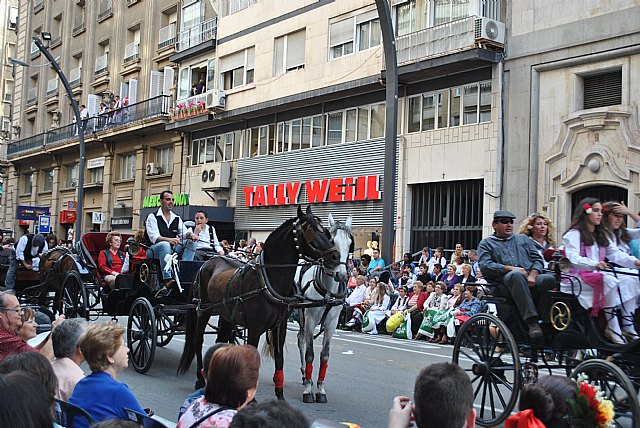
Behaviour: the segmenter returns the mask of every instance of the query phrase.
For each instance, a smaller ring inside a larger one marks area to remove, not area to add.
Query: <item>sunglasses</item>
[[[514,219],[506,218],[503,218],[499,219],[495,219],[495,222],[498,223],[505,225],[508,224],[514,224],[515,220]]]

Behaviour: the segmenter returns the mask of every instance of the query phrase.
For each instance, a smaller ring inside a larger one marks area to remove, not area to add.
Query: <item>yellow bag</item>
[[[397,312],[394,314],[387,320],[386,325],[386,329],[388,333],[392,333],[400,326],[404,319],[404,317],[402,313],[401,312]]]

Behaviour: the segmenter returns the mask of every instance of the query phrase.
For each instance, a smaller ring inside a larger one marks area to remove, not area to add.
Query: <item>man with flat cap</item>
[[[513,299],[518,310],[528,327],[530,338],[542,337],[543,333],[539,325],[540,316],[538,308],[545,310],[548,299],[548,291],[556,286],[554,275],[541,273],[544,267],[543,260],[531,239],[524,235],[514,234],[513,229],[516,216],[508,210],[497,210],[494,215],[492,226],[496,233],[482,240],[478,246],[478,260],[480,269],[485,277],[496,282],[501,295],[509,296]]]

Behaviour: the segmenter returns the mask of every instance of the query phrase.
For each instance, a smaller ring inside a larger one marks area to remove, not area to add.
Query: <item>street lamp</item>
[[[78,242],[82,231],[83,209],[84,187],[85,152],[84,129],[84,125],[81,118],[78,104],[75,99],[70,85],[66,77],[56,61],[43,43],[42,39],[48,43],[51,38],[51,33],[47,32],[41,32],[42,41],[39,37],[33,37],[33,41],[40,51],[47,59],[58,75],[67,93],[75,116],[78,129],[80,156],[79,162],[78,185],[77,197],[76,218],[74,240]]]

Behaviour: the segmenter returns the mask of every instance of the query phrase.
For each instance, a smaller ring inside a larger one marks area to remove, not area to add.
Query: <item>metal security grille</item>
[[[482,179],[461,181],[426,183],[412,186],[411,248],[412,252],[426,246],[433,248],[440,246],[447,248],[454,248],[456,243],[462,243],[465,248],[475,248],[482,237],[483,201],[484,184]]]
[[[580,201],[585,198],[588,197],[596,198],[603,202],[614,201],[620,202],[621,201],[627,202],[629,194],[628,190],[623,188],[613,186],[601,185],[599,186],[593,186],[576,191],[571,195],[572,207],[571,214]]]
[[[587,109],[622,104],[621,96],[622,92],[622,70],[593,75],[583,76],[584,90],[584,95],[583,108]]]

